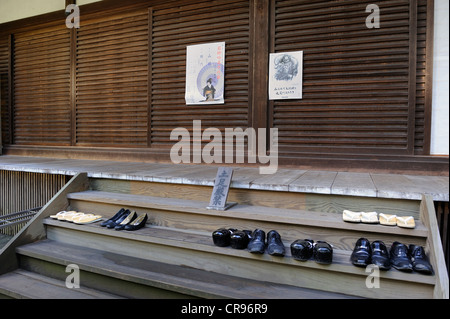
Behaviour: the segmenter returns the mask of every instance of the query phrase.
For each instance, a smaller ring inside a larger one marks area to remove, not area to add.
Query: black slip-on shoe
[[[350,259],[353,265],[360,267],[365,267],[371,263],[371,246],[369,240],[365,238],[359,238],[356,243],[353,251],[351,255]]]

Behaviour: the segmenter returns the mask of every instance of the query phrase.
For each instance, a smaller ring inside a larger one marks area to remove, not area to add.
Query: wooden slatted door
[[[415,94],[412,90],[411,83],[415,89],[414,71],[409,64],[415,60],[415,37],[414,28],[417,22],[409,19],[414,5],[408,0],[390,1],[376,1],[380,8],[381,28],[367,28],[366,23],[367,14],[366,7],[372,1],[326,1],[276,0],[272,2],[273,13],[272,18],[273,52],[304,51],[303,100],[277,100],[272,103],[272,112],[273,126],[279,128],[279,146],[281,151],[374,154],[411,154],[411,147],[414,142],[414,122]]]
[[[202,128],[214,127],[219,129],[240,127],[244,129],[248,127],[249,99],[249,70],[250,66],[249,49],[250,44],[249,31],[249,0],[216,0],[218,1],[201,2],[182,5],[166,5],[155,7],[151,10],[151,36],[152,40],[151,47],[152,63],[151,68],[151,147],[164,147],[174,144],[170,139],[170,133],[174,128],[182,127],[192,131],[193,120],[202,120]],[[186,105],[185,98],[186,54],[186,46],[214,42],[225,42],[225,105]]]
[[[0,156],[1,152],[2,145],[9,143],[10,136],[9,131],[10,133],[9,98],[9,60],[10,56],[9,47],[9,37],[5,36],[0,38]]]
[[[106,16],[97,19],[83,20],[83,24],[76,34],[76,136],[75,144],[79,146],[98,146],[147,147],[148,109],[148,10],[123,14],[116,16]]]
[[[71,120],[70,97],[70,51],[70,32],[65,26],[45,29],[38,28],[32,31],[15,34],[14,49],[14,112],[13,117],[14,143],[18,145],[70,145]]]

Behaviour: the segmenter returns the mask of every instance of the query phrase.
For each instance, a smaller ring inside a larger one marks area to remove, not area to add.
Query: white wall
[[[435,27],[434,46],[433,93],[432,116],[431,141],[431,154],[436,155],[449,155],[449,0],[435,0]]]
[[[65,0],[0,0],[0,24],[3,23],[21,19],[39,15],[65,9]],[[77,0],[76,3],[81,6],[82,5],[94,2],[100,1],[102,0]]]

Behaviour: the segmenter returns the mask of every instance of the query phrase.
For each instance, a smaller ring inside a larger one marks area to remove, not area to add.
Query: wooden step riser
[[[390,246],[394,241],[398,241],[409,244],[425,245],[426,238],[422,237],[403,235],[396,235],[380,233],[369,233],[355,229],[356,230],[350,230],[335,228],[317,227],[313,227],[305,225],[298,225],[257,220],[242,218],[234,218],[232,219],[222,216],[220,212],[215,215],[204,215],[194,214],[176,211],[158,210],[139,207],[126,207],[135,211],[139,214],[147,213],[149,217],[148,223],[153,225],[171,228],[203,232],[210,234],[215,230],[222,227],[253,230],[259,228],[267,232],[273,229],[278,231],[282,236],[283,241],[288,245],[297,239],[308,239],[327,241],[338,249],[351,250],[359,237],[367,237],[370,241],[379,240],[384,241],[386,245]],[[100,214],[106,218],[112,217],[122,206],[113,204],[76,200],[71,200],[70,205],[71,209],[85,212],[92,212]]]
[[[376,211],[380,213],[395,214],[402,216],[411,215],[418,219],[420,208],[420,201],[356,196],[348,196],[328,194],[303,193],[295,192],[262,190],[238,188],[231,188],[228,197],[228,202],[236,202],[240,204],[312,211],[320,212],[335,213],[341,214],[344,209],[348,209],[354,211]],[[120,180],[100,179],[90,178],[90,189],[108,192],[114,192],[168,198],[176,198],[209,202],[212,191],[212,186],[205,186],[178,184]]]
[[[400,295],[405,298],[432,298],[433,286],[428,283],[420,283],[408,281],[408,274],[402,275],[404,280],[393,279],[392,273],[388,272],[381,274],[381,287],[377,289],[367,289],[366,284],[367,275],[362,268],[352,267],[351,272],[344,270],[340,272],[333,271],[329,266],[318,265],[313,261],[301,262],[286,258],[280,262],[280,257],[273,257],[266,254],[256,256],[245,251],[234,250],[230,256],[230,248],[213,247],[210,251],[201,250],[189,244],[181,247],[179,242],[163,240],[159,242],[147,242],[73,230],[58,227],[48,226],[48,239],[70,244],[75,242],[82,246],[135,257],[176,265],[180,265],[244,278],[267,281],[307,288],[323,290],[371,298],[396,298]],[[344,269],[349,267],[333,264],[335,269]]]
[[[124,278],[119,274],[102,274],[100,270],[96,272],[91,270],[86,270],[80,266],[80,287],[84,287],[103,291],[120,296],[124,298],[139,299],[175,299],[196,298],[195,296],[183,294],[168,290],[158,288],[139,283],[137,279],[133,280],[129,278]],[[52,278],[60,280],[65,282],[69,274],[66,270],[67,265],[70,264],[70,256],[66,262],[67,264],[63,264],[61,260],[53,262],[22,255],[20,255],[20,262],[21,268],[30,271]]]

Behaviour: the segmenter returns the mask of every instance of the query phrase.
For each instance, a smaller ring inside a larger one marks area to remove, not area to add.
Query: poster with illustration
[[[185,99],[187,105],[210,104],[224,104],[225,62],[225,42],[213,43],[187,46],[186,77],[186,86]]]
[[[270,54],[269,81],[269,100],[290,99],[302,99],[303,62],[303,51],[299,51],[295,52],[275,53]]]

